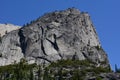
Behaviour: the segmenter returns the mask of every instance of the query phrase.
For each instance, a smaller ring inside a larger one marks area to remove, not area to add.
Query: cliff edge
[[[109,66],[109,62],[107,56],[105,52],[102,48],[97,34],[94,26],[92,22],[88,13],[82,12],[81,12],[77,9],[73,8],[69,8],[69,9],[61,11],[57,11],[50,13],[48,13],[39,18],[31,23],[17,30],[12,31],[4,36],[2,38],[0,44],[0,66],[5,65],[7,65],[15,62],[19,62],[21,58],[25,58],[28,62],[29,63],[45,64],[50,63],[55,61],[64,59],[64,60],[68,59],[83,60],[88,60],[94,62],[96,66],[100,66],[105,67]]]

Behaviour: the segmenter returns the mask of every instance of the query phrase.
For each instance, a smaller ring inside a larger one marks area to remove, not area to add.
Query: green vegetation
[[[0,80],[64,80],[68,79],[73,80],[83,80],[88,73],[93,73],[95,75],[99,75],[101,72],[106,73],[111,71],[107,68],[99,67],[95,67],[93,63],[87,60],[81,60],[83,61],[77,60],[59,60],[55,62],[53,62],[49,65],[45,67],[39,65],[33,64],[28,64],[25,59],[21,59],[21,61],[17,64],[9,65],[5,66],[1,66],[0,69]],[[97,80],[101,80],[98,76]]]
[[[96,80],[104,80],[100,77],[96,77]]]
[[[90,61],[86,60],[80,60],[82,61],[78,60],[72,60],[68,59],[66,60],[58,60],[57,62],[53,62],[48,66],[51,67],[67,67],[71,66],[72,67],[79,67],[80,65],[84,66],[82,65],[86,66],[90,66]]]
[[[95,46],[96,49],[99,50],[102,48],[99,46]]]
[[[97,67],[96,68],[95,63],[92,62],[87,60],[80,60],[82,61],[78,60],[73,60],[67,59],[69,60],[59,60],[56,62],[51,63],[48,67],[50,68],[48,69],[52,69],[54,67],[55,71],[57,69],[61,69],[62,66],[61,75],[64,77],[68,75],[69,74],[73,76],[69,78],[73,80],[84,80],[84,79],[87,74],[92,72],[95,76],[99,75],[101,73],[106,73],[111,72],[109,68],[110,67],[106,67],[104,68],[100,66],[101,67]],[[54,71],[54,70],[53,70],[52,74],[56,74]],[[100,80],[100,78],[99,78],[96,80]],[[62,80],[64,80],[63,78]]]
[[[115,71],[116,73],[120,73],[120,67],[119,69],[115,63]]]
[[[29,71],[36,66],[35,65],[35,64],[28,65],[24,60],[21,60],[21,62],[17,64],[5,66],[1,66],[0,69],[0,80],[30,80],[28,78],[32,77],[30,76],[30,72]]]

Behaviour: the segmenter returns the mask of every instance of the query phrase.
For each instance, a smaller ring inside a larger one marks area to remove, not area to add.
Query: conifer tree
[[[115,72],[120,73],[120,67],[119,69],[115,63]]]
[[[48,77],[49,72],[48,74],[48,70],[49,69],[45,68],[43,78],[43,80],[49,80],[49,75]]]
[[[41,67],[39,64],[38,69],[38,80],[41,80],[41,73],[42,75],[41,71],[42,73]]]
[[[119,71],[118,70],[116,63],[115,66],[115,72]]]
[[[34,80],[34,78],[33,69],[30,69],[30,79],[28,80]]]
[[[58,72],[58,76],[59,76],[58,80],[63,80],[62,69],[63,71],[63,69],[62,66]]]

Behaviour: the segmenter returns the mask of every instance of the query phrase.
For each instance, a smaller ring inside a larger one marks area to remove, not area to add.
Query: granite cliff
[[[10,32],[14,30],[16,30],[20,28],[20,26],[18,26],[10,24],[0,24],[0,35],[1,37]]]
[[[57,11],[50,13],[48,13],[39,18],[31,23],[17,30],[12,31],[2,37],[0,45],[0,66],[2,66],[10,64],[15,62],[19,62],[21,58],[25,58],[28,62],[29,63],[35,63],[40,64],[45,63],[45,64],[53,62],[59,60],[64,59],[64,60],[68,59],[83,60],[89,60],[97,64],[95,65],[98,66],[109,67],[109,62],[107,56],[105,52],[102,48],[97,34],[94,26],[90,18],[89,14],[85,12],[81,12],[77,9],[73,8],[69,8],[69,9],[61,11]]]
[[[28,24],[27,24],[20,28],[13,28],[15,29],[10,28],[12,25],[5,24],[0,25],[0,35],[1,33],[0,42],[0,79],[3,80],[8,79],[13,80],[119,80],[120,78],[120,73],[116,73],[112,72],[110,66],[106,52],[103,49],[100,43],[97,33],[88,13],[84,12],[80,12],[78,9],[72,8],[68,8],[70,9],[48,13],[37,19]],[[10,27],[7,29],[6,26]],[[13,65],[8,65],[11,64]],[[7,34],[6,31],[7,30]]]

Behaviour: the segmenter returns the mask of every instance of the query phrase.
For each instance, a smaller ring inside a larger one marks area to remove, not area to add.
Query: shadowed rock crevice
[[[44,34],[44,30],[42,26],[40,26],[42,33],[42,37]]]
[[[54,41],[53,43],[51,40],[50,40],[46,38],[46,40],[50,42],[55,50],[59,53],[58,54],[61,58],[62,60],[63,57],[60,52],[56,39],[56,35],[54,34],[53,33]]]
[[[43,53],[43,54],[47,56],[46,51],[45,53],[45,48],[43,43],[45,36],[46,32],[45,34],[44,30],[42,26],[40,26],[42,34],[41,41],[41,49]]]
[[[34,57],[37,61],[37,59],[41,59],[44,60],[50,63],[53,62],[48,59],[42,56],[43,57],[38,56],[40,57]]]
[[[45,48],[43,44],[43,40],[41,40],[41,49],[43,53],[43,54],[47,56],[46,51],[45,53]]]
[[[53,42],[50,40],[46,38],[46,40],[50,42],[54,48],[55,50],[59,51],[58,44],[57,46],[56,40]]]
[[[54,35],[54,47],[58,52],[59,50],[59,48],[56,41],[56,35],[54,33],[53,37]]]
[[[8,33],[3,37],[2,38],[2,44],[0,44],[0,51],[7,57],[2,64],[1,62],[0,65],[4,64],[7,65],[6,62],[8,57],[10,60],[9,64],[13,62],[11,62],[12,60],[13,50],[10,49],[17,49],[13,52],[18,56],[20,56],[20,54],[24,54],[24,57],[29,59],[27,60],[30,61],[29,57],[33,57],[33,56],[42,58],[44,61],[49,60],[49,62],[56,61],[62,59],[71,59],[84,60],[88,60],[88,59],[101,65],[98,66],[106,67],[109,66],[109,62],[106,54],[102,48],[99,48],[101,45],[92,22],[88,13],[83,12],[83,13],[78,10],[79,9],[72,8],[70,8],[65,10],[52,12],[53,13],[48,13],[43,16],[32,23],[21,28],[21,29],[14,31],[16,32]],[[16,57],[14,56],[15,59],[13,59],[18,61],[18,57]],[[16,46],[15,43],[16,42],[21,46]],[[16,39],[12,42],[11,44],[11,39]],[[104,64],[100,64],[102,62],[107,62]],[[10,54],[12,56],[9,58]],[[95,61],[98,60],[98,62]]]
[[[20,38],[20,46],[22,50],[22,53],[25,55],[26,50],[27,46],[26,39],[25,41],[25,36],[23,34],[23,30],[21,28],[18,33],[18,34]]]

